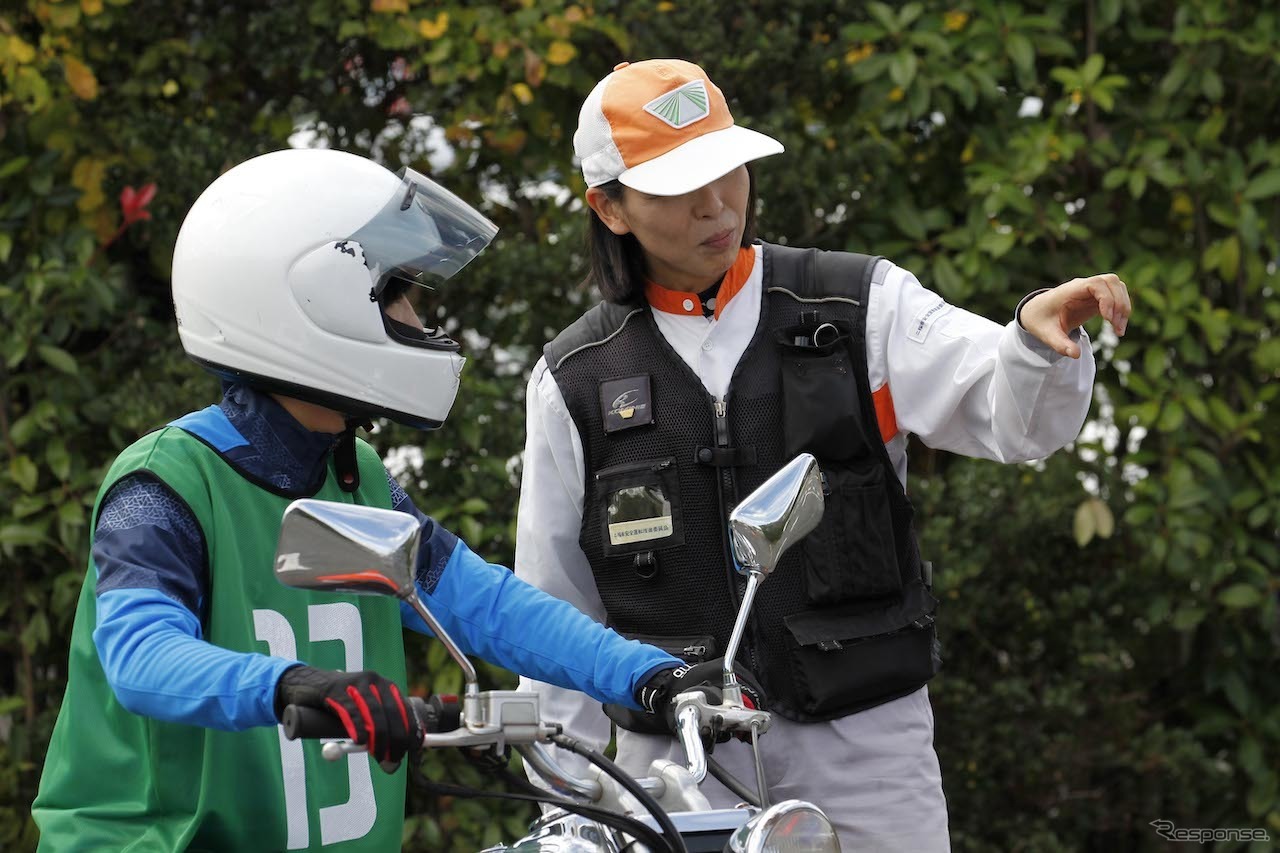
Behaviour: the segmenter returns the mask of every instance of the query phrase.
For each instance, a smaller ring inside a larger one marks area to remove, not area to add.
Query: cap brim
[[[699,136],[660,156],[622,172],[617,179],[626,186],[647,194],[661,196],[683,195],[714,181],[747,162],[783,152],[783,145],[771,137],[744,127],[735,125]]]

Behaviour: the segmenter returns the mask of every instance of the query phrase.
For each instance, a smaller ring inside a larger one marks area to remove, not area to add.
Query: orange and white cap
[[[781,143],[764,134],[734,124],[723,94],[698,65],[677,59],[660,59],[620,64],[595,86],[582,107],[573,146],[589,188],[617,179],[627,186],[652,195],[667,196],[685,194],[716,180],[744,163],[784,151]]]

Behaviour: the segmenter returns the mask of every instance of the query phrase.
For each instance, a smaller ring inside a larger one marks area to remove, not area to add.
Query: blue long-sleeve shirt
[[[162,719],[230,730],[274,723],[274,691],[280,675],[297,661],[223,649],[202,640],[208,585],[203,534],[193,514],[167,486],[146,475],[123,477],[102,500],[93,542],[98,618],[94,639],[107,679],[122,704],[133,712]],[[518,580],[507,569],[486,563],[455,536],[421,512],[395,480],[387,474],[394,509],[415,515],[422,527],[416,579],[430,609],[463,650],[513,670],[584,691],[596,699],[635,707],[634,690],[656,672],[681,662],[659,650],[617,637],[572,607]],[[310,496],[322,485],[335,435],[308,431],[270,397],[242,385],[228,385],[219,407],[242,441],[222,453],[229,463],[292,497]],[[407,627],[429,633],[419,617],[405,605],[401,613]]]

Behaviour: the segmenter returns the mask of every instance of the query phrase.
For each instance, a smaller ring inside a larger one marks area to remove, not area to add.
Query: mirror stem
[[[759,570],[748,566],[749,574],[741,605],[737,615],[735,625],[728,641],[724,658],[723,684],[724,700],[733,704],[741,704],[741,692],[733,668],[738,648],[745,630],[755,594],[763,576]]]
[[[438,640],[443,643],[454,662],[461,668],[464,678],[464,692],[462,714],[463,723],[480,719],[478,677],[475,668],[438,621],[421,600],[415,588],[411,586],[407,594],[402,597],[423,620]]]

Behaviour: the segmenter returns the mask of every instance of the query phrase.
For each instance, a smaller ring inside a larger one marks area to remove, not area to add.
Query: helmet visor
[[[376,297],[391,278],[400,278],[433,288],[456,274],[490,243],[498,230],[493,223],[465,202],[430,179],[406,167],[400,171],[401,184],[379,213],[349,237],[362,247],[366,263],[374,274]]]

